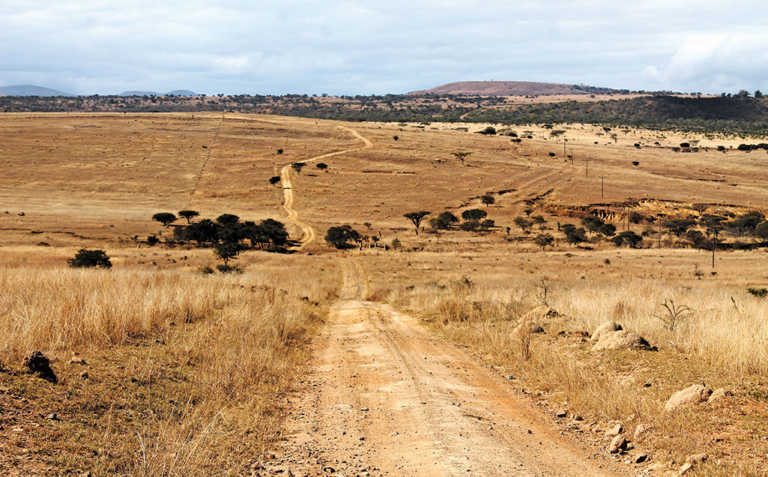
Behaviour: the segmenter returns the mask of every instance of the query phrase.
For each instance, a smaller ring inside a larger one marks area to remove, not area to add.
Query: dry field
[[[676,237],[649,235],[642,250],[626,249],[597,239],[580,248],[565,243],[555,224],[578,223],[577,208],[595,204],[611,212],[618,230],[626,230],[624,202],[631,198],[644,215],[686,216],[694,203],[706,203],[712,212],[768,211],[768,154],[734,150],[744,139],[627,129],[609,132],[587,125],[555,125],[561,136],[539,126],[512,127],[518,135],[533,136],[516,145],[509,137],[474,134],[488,125],[438,124],[343,123],[282,117],[202,114],[0,114],[0,286],[0,327],[0,427],[0,470],[23,475],[80,472],[162,475],[259,472],[268,456],[297,449],[289,434],[285,451],[277,443],[285,429],[297,435],[313,431],[299,420],[306,407],[334,400],[303,384],[306,376],[318,386],[376,386],[383,376],[356,377],[352,363],[327,376],[313,364],[362,353],[357,347],[333,349],[362,338],[346,310],[370,313],[374,324],[397,321],[396,309],[420,320],[431,338],[412,329],[408,319],[394,327],[365,331],[391,337],[410,374],[420,371],[407,363],[421,351],[407,348],[410,338],[471,368],[482,362],[499,378],[511,401],[530,404],[533,410],[512,412],[512,418],[538,420],[552,450],[539,456],[549,474],[557,475],[557,448],[592,459],[608,475],[680,469],[689,454],[708,453],[707,462],[696,465],[690,475],[764,475],[768,464],[768,333],[763,300],[746,293],[747,287],[768,287],[766,251],[719,252],[714,271],[707,252],[676,246]],[[248,251],[236,260],[244,274],[202,276],[197,269],[217,262],[209,249],[138,245],[150,233],[169,238],[171,231],[150,219],[155,212],[195,209],[207,218],[230,212],[248,220],[285,220],[293,239],[306,238],[309,226],[317,237],[293,255]],[[498,227],[491,233],[452,231],[416,235],[403,214],[418,210],[459,213],[469,208],[483,208]],[[645,337],[658,351],[593,351],[587,333],[609,319]],[[662,409],[671,394],[696,382],[733,392],[723,400],[670,414]],[[343,224],[401,248],[336,251],[322,241],[328,227]],[[555,246],[542,251],[513,222],[528,208],[544,219],[544,229],[555,236]],[[70,270],[65,261],[82,247],[105,249],[112,259],[111,271]],[[23,373],[21,359],[36,349],[51,358],[60,383],[53,385]],[[281,207],[288,191],[267,182],[290,164],[337,152],[322,159],[330,167],[323,173],[311,162],[298,174],[289,168],[291,207]],[[384,471],[398,456],[341,451],[325,442],[326,462],[368,458]],[[466,419],[451,413],[435,383],[426,380],[419,392],[436,410],[426,418]],[[537,318],[545,332],[522,336],[514,330],[528,312],[545,304],[560,315]],[[605,429],[620,423],[633,448],[621,456],[607,454]],[[665,326],[665,299],[691,308],[673,330]],[[441,469],[414,466],[425,474],[467,473],[461,465]],[[467,432],[492,449],[492,437],[457,424],[456,432]],[[700,153],[673,152],[682,141],[699,145]],[[333,434],[333,418],[319,416],[320,427]],[[435,455],[450,456],[450,440],[443,439]],[[485,207],[479,198],[491,192],[496,202]],[[75,352],[89,364],[67,364]],[[363,420],[358,430],[383,430]],[[454,152],[472,152],[462,165]],[[629,224],[639,235],[649,224]],[[449,350],[456,342],[470,357]],[[424,443],[421,437],[408,436],[413,447]],[[345,264],[357,263],[355,280]],[[645,463],[632,463],[642,453],[649,455]],[[650,430],[634,438],[640,423]],[[494,473],[489,467],[475,467],[476,473]],[[565,419],[551,416],[566,408]],[[407,473],[391,466],[390,475]]]

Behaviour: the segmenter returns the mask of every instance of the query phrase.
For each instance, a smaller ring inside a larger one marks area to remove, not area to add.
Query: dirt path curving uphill
[[[284,195],[283,207],[287,215],[287,220],[300,228],[302,232],[302,236],[296,249],[301,250],[315,240],[316,236],[315,230],[308,224],[300,219],[298,213],[293,207],[294,202],[293,183],[291,179],[291,164],[287,164],[281,170],[281,179]],[[338,126],[339,128],[349,132],[364,143],[363,147],[334,152],[325,154],[308,159],[300,162],[308,163],[336,156],[363,150],[373,147],[373,143],[353,129],[343,126]]]
[[[345,475],[440,476],[463,475],[580,476],[613,475],[584,459],[584,452],[568,443],[537,417],[535,409],[515,399],[507,382],[480,365],[458,348],[430,334],[411,317],[397,312],[387,305],[366,301],[367,283],[361,265],[348,258],[341,261],[344,282],[341,298],[333,307],[329,321],[314,345],[315,365],[290,413],[283,448],[278,450],[279,457],[265,466],[270,475]]]

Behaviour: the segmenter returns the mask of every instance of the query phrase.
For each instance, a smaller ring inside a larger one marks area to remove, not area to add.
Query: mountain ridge
[[[582,94],[617,94],[628,93],[628,90],[622,90],[589,86],[554,83],[519,81],[463,81],[449,83],[425,90],[411,91],[408,95],[426,95],[431,94],[442,95],[495,96],[541,96]]]

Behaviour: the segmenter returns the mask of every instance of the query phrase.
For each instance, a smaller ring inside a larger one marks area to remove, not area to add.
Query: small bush
[[[68,260],[69,266],[75,268],[90,268],[95,267],[108,269],[112,267],[111,261],[104,250],[94,250],[80,249],[73,258]]]
[[[768,289],[764,288],[757,288],[749,287],[747,290],[750,294],[756,297],[761,298],[768,296]]]

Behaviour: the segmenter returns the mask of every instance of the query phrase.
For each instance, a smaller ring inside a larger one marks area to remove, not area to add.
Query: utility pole
[[[601,199],[604,199],[604,176],[600,176],[601,178]]]

